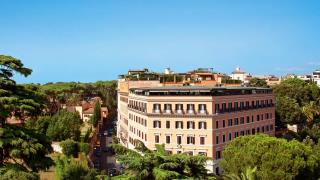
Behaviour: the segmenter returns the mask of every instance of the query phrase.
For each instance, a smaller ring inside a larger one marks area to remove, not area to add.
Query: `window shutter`
[[[204,123],[204,129],[207,129],[206,125],[207,125],[205,121]]]

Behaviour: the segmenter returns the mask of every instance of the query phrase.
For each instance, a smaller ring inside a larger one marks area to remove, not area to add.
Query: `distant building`
[[[250,79],[251,75],[243,71],[241,71],[240,67],[238,67],[235,69],[236,70],[232,72],[230,76],[231,78],[231,79],[235,80],[239,80],[243,82],[244,83],[248,83]]]
[[[88,101],[82,101],[81,104],[82,105],[72,106],[63,105],[63,108],[70,112],[78,112],[80,116],[80,117],[83,121],[84,122],[88,122],[93,115],[94,111],[95,103],[98,102],[101,104],[102,104],[102,102],[101,98],[98,97],[92,98]],[[102,118],[106,118],[108,114],[108,108],[106,107],[101,107],[101,112]]]

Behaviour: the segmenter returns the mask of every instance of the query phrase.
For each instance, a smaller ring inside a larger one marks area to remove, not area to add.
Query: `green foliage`
[[[42,93],[40,93],[38,87],[34,85],[17,85],[13,79],[13,75],[16,74],[27,76],[31,74],[32,70],[24,67],[23,63],[19,60],[10,56],[0,55],[0,163],[1,179],[37,179],[36,175],[30,171],[36,172],[48,168],[53,164],[52,160],[48,157],[46,155],[52,152],[51,142],[46,139],[46,136],[25,127],[23,125],[19,126],[7,124],[7,118],[13,118],[18,119],[23,121],[28,118],[34,118],[40,114],[41,114],[44,108],[44,97]]]
[[[14,179],[21,180],[38,180],[39,178],[39,177],[36,173],[32,172],[29,172],[25,169],[21,167],[14,164],[8,164],[4,167],[0,168],[0,172],[1,176],[0,175],[0,180],[16,180]]]
[[[71,139],[75,140],[79,140],[80,136],[80,127],[82,123],[82,122],[78,113],[75,113],[69,112],[65,110],[60,110],[62,111],[59,111],[51,117],[51,120],[47,130],[47,136],[51,138],[52,140],[59,141],[71,138]]]
[[[51,117],[47,116],[41,116],[39,117],[35,120],[31,119],[27,120],[25,124],[26,128],[35,130],[37,132],[40,134],[46,134],[48,128],[51,121]]]
[[[72,158],[70,159],[58,157],[55,159],[56,169],[56,174],[58,179],[61,180],[95,180],[97,173],[94,169],[90,169],[87,164],[89,163],[87,162],[84,157],[83,160],[77,161],[74,159]]]
[[[95,127],[97,126],[99,121],[101,121],[101,107],[100,102],[96,102],[95,105],[93,115],[90,120],[91,120],[92,125]]]
[[[181,154],[169,155],[165,150],[164,145],[156,145],[156,151],[146,150],[142,148],[144,151],[143,155],[138,152],[128,149],[119,144],[113,144],[112,146],[116,153],[116,158],[127,167],[122,177],[126,177],[126,179],[147,179],[162,179],[160,180],[173,179],[183,177],[191,177],[197,179],[204,179],[208,176],[207,171],[205,168],[207,157],[201,156],[191,156],[187,154]]]
[[[70,139],[68,139],[66,140],[61,142],[60,145],[61,145],[63,154],[64,154],[68,157],[72,157],[71,156],[75,157],[77,156],[79,151],[79,147],[77,142]]]
[[[254,87],[264,87],[264,88],[268,87],[266,80],[261,79],[257,78],[252,78],[251,80],[250,78],[249,85],[249,86]]]
[[[277,96],[276,111],[282,123],[286,123],[291,124],[299,123],[299,124],[303,122],[301,109],[299,105],[295,99],[285,96],[279,96],[278,98]]]
[[[82,152],[86,154],[88,154],[90,150],[90,147],[89,143],[85,143],[81,142],[79,144],[79,148],[80,152]]]
[[[240,80],[229,79],[223,78],[221,82],[221,83],[230,84],[240,84],[243,82]]]
[[[289,142],[283,139],[279,139],[260,134],[261,135],[249,136],[242,136],[231,141],[224,149],[223,154],[224,159],[220,162],[222,167],[227,174],[234,174],[241,177],[241,173],[246,172],[246,169],[250,167],[257,167],[256,173],[257,179],[298,179],[302,177],[313,179],[315,177],[318,167],[319,159],[314,153],[312,147],[294,140],[290,141]]]
[[[284,81],[280,84],[273,87],[273,91],[276,97],[276,110],[277,116],[280,121],[285,124],[287,123],[292,124],[306,124],[307,118],[306,113],[302,112],[303,107],[313,101],[317,102],[320,95],[320,90],[315,83],[308,83],[300,79],[295,78],[291,78]]]
[[[86,132],[84,136],[83,137],[82,141],[85,142],[89,142],[90,140],[90,139],[92,132],[92,128],[90,127]]]
[[[115,109],[117,102],[116,97],[117,81],[98,81],[94,83],[67,82],[49,83],[39,86],[40,90],[47,95],[47,104],[49,112],[54,112],[58,111],[60,103],[65,103],[69,105],[76,105],[80,103],[80,101],[86,98],[95,97],[97,96],[101,98],[103,102],[103,105],[107,105],[108,109]]]

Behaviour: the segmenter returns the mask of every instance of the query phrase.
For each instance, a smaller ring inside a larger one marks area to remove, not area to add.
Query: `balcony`
[[[178,114],[183,114],[185,112],[183,110],[179,109],[178,110],[177,109],[175,113]]]
[[[154,113],[160,114],[161,112],[161,110],[159,109],[154,109],[153,112]]]
[[[204,109],[202,109],[198,111],[200,115],[201,114],[207,114],[207,111]]]
[[[164,110],[164,113],[169,114],[173,113],[172,112],[172,110],[171,109],[168,109]]]
[[[187,109],[187,114],[195,114],[195,111],[193,109],[189,109],[188,111]]]

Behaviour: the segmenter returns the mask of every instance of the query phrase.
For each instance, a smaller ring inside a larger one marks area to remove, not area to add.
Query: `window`
[[[215,104],[215,113],[219,113],[220,111],[220,105],[219,104]]]
[[[234,136],[235,138],[239,136],[238,132],[234,132]]]
[[[204,114],[206,113],[206,104],[200,104],[198,105],[199,113]]]
[[[166,128],[169,129],[170,127],[170,121],[166,121]]]
[[[199,125],[199,129],[206,129],[206,122],[200,121],[202,122],[199,122],[198,127]]]
[[[269,130],[269,126],[267,124],[266,126],[266,132],[270,131]]]
[[[244,102],[240,102],[240,108],[241,110],[244,109]]]
[[[221,151],[217,150],[219,151],[216,151],[216,159],[221,159]]]
[[[262,126],[261,130],[262,128],[262,132],[265,132],[264,126]]]
[[[220,128],[219,127],[219,121],[217,119],[216,124],[216,129]]]
[[[161,121],[157,120],[156,119],[153,123],[153,127],[156,128],[161,128]]]
[[[224,133],[223,136],[223,144],[226,140],[226,137]]]
[[[145,134],[145,140],[147,140],[147,134]]]
[[[250,123],[250,117],[248,115],[246,118],[246,123]]]
[[[204,145],[205,143],[205,137],[200,137],[200,145]]]
[[[238,110],[239,106],[238,107],[238,102],[235,102],[234,105],[235,110]]]
[[[171,113],[172,108],[171,110],[171,104],[164,104],[164,108],[166,113]]]
[[[167,135],[166,138],[166,143],[169,144],[170,144],[171,137]]]
[[[229,119],[228,121],[228,125],[229,127],[232,126],[232,119]]]
[[[260,115],[257,115],[257,121],[260,121]]]
[[[260,128],[258,126],[257,128],[257,133],[261,132],[260,131]]]
[[[159,104],[153,104],[153,111],[156,113],[160,113],[161,111],[161,105]]]
[[[176,129],[183,129],[183,122],[181,121],[176,121]]]
[[[222,112],[225,112],[226,110],[226,103],[222,103]]]
[[[176,104],[176,113],[182,113],[183,111],[183,104]]]
[[[252,115],[251,117],[251,121],[254,122],[254,116]]]
[[[207,156],[207,153],[205,152],[199,152],[198,154],[201,156]]]
[[[225,126],[225,120],[223,120],[223,129]]]
[[[246,106],[245,104],[246,109],[248,109],[250,105],[249,101],[246,101]]]
[[[270,113],[270,119],[272,119],[272,113]]]
[[[192,114],[193,112],[194,114],[194,104],[187,104],[187,112]]]
[[[265,118],[268,119],[269,119],[269,113],[265,113]]]
[[[257,108],[260,107],[260,101],[258,100],[256,100],[256,106]]]
[[[187,144],[195,144],[195,138],[192,136],[188,136],[187,139]]]
[[[187,121],[187,129],[194,129],[194,124],[196,124],[192,121]]]
[[[159,143],[159,135],[155,135],[155,143]]]
[[[216,136],[216,144],[219,144],[219,136]]]
[[[229,101],[228,106],[229,111],[232,111],[233,110],[233,106],[231,105],[234,103],[230,102]]]
[[[255,132],[255,128],[252,129],[252,133],[254,136]]]
[[[181,151],[177,151],[177,154],[181,154],[183,152]]]
[[[230,131],[229,136],[229,141],[233,140],[232,139],[232,133]]]
[[[240,134],[242,136],[244,136],[245,132],[243,131],[241,131]]]
[[[182,142],[182,136],[177,136],[177,144],[179,144],[179,146]]]
[[[244,117],[240,117],[240,124],[244,124]]]
[[[251,107],[254,108],[255,106],[255,102],[253,100],[251,103]]]
[[[234,125],[238,125],[239,124],[239,120],[240,119],[236,118],[235,117],[234,122],[235,120]]]
[[[273,131],[273,125],[270,125],[270,131]]]
[[[261,114],[261,120],[264,120],[264,114]]]

